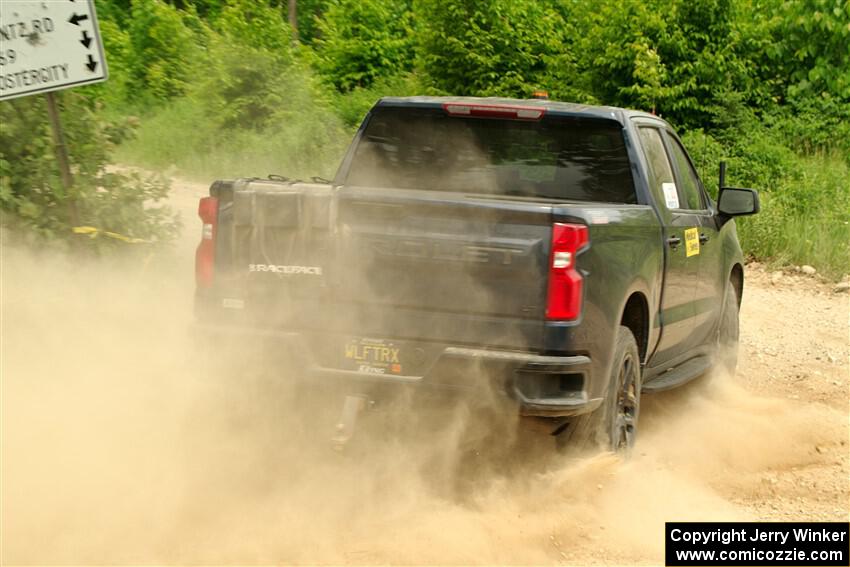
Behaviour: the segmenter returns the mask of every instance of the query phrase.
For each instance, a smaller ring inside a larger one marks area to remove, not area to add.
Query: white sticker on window
[[[666,205],[668,209],[679,209],[679,200],[677,190],[675,184],[676,183],[666,182],[662,184],[662,188],[665,199]]]

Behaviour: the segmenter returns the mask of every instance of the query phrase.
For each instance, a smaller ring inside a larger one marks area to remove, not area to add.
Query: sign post
[[[79,225],[79,217],[77,209],[75,196],[73,193],[73,177],[71,171],[58,108],[53,92],[45,92],[54,145],[54,149],[59,165],[63,186],[65,190],[68,202],[68,210],[70,221],[74,227]]]
[[[100,82],[107,80],[107,67],[93,0],[0,0],[0,101],[41,93],[45,93],[56,155],[64,188],[68,199],[70,220],[76,226],[79,222],[73,191],[73,181],[57,103],[53,91]]]

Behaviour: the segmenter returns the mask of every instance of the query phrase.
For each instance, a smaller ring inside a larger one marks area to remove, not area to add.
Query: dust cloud
[[[4,242],[2,258],[2,562],[19,564],[228,563],[658,563],[663,552],[663,521],[757,519],[741,500],[762,489],[762,477],[771,471],[818,465],[834,458],[813,448],[838,446],[847,436],[847,416],[835,409],[753,396],[728,376],[644,400],[641,437],[633,460],[624,463],[612,455],[578,458],[537,452],[514,464],[495,458],[468,461],[467,454],[505,455],[516,442],[509,434],[479,438],[472,453],[466,444],[470,412],[461,408],[421,416],[403,399],[366,420],[349,451],[336,453],[328,441],[345,392],[307,393],[295,389],[285,362],[221,343],[209,344],[192,331],[192,263],[181,256],[116,262],[36,251]]]

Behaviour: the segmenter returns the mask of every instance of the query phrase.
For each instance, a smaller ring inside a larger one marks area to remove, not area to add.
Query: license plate
[[[361,372],[377,374],[390,374],[395,375],[402,374],[403,368],[401,361],[402,346],[384,339],[362,338],[353,338],[344,343],[344,359],[346,368]]]

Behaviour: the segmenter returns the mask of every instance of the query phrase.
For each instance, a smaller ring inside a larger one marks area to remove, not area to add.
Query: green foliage
[[[184,14],[159,0],[133,0],[128,29],[130,49],[126,56],[128,94],[133,101],[146,102],[169,99],[184,94],[188,84],[194,73],[194,66],[199,60],[201,54],[197,35],[184,23]],[[110,59],[114,53],[109,52]]]
[[[274,173],[306,179],[313,175],[332,177],[347,144],[350,140],[350,134],[342,129],[334,113],[325,108],[307,107],[298,111],[282,112],[274,117],[263,131],[245,129],[223,130],[208,121],[204,110],[190,99],[182,99],[157,112],[143,122],[135,138],[121,147],[118,156],[122,161],[141,164],[155,169],[175,169],[182,174],[208,181],[215,178],[226,178],[258,176],[262,177]]]
[[[598,2],[598,10],[574,10],[574,34],[567,38],[573,50],[581,54],[577,61],[577,75],[595,98],[609,104],[657,112],[681,126],[697,127],[706,125],[711,116],[710,108],[727,93],[750,83],[747,64],[736,54],[738,40],[733,28],[737,14],[733,0],[663,1],[649,0],[645,2]]]
[[[310,46],[318,37],[320,32],[318,26],[320,22],[324,19],[324,15],[330,0],[298,0],[297,5],[297,12],[298,34],[300,41]]]
[[[392,0],[330,0],[323,18],[318,21],[319,37],[314,43],[317,54],[317,68],[327,81],[343,92],[359,87],[369,87],[380,77],[391,76],[412,68],[413,54],[410,32],[411,17],[405,3]]]
[[[94,87],[104,101],[111,105],[120,105],[131,98],[131,89],[130,82],[131,70],[130,65],[132,50],[129,33],[122,29],[116,21],[108,18],[102,18],[99,23],[105,50],[107,54],[107,60],[110,78],[107,83]]]
[[[332,104],[334,111],[348,128],[355,129],[363,120],[365,115],[380,98],[388,95],[397,96],[414,96],[422,93],[423,87],[416,76],[412,74],[392,76],[378,79],[372,86],[365,88],[358,87],[346,93],[335,93],[332,100]]]
[[[243,46],[233,50],[234,44],[216,38],[210,45],[215,64],[209,67],[207,75],[193,84],[187,96],[146,116],[134,139],[122,145],[119,156],[123,159],[155,168],[175,167],[185,174],[209,177],[262,176],[272,173],[307,176],[314,175],[331,176],[349,138],[308,68],[296,61],[289,61],[266,51]]]
[[[850,3],[846,0],[798,0],[783,2],[775,30],[777,48],[773,53],[773,61],[788,78],[788,93],[789,97],[811,96],[818,97],[828,92],[850,103]]]
[[[282,58],[266,51],[247,47],[236,50],[225,40],[218,39],[214,43],[212,51],[214,64],[210,67],[206,76],[197,82],[191,95],[205,113],[204,120],[209,122],[217,129],[239,129],[262,130],[278,111],[289,103],[294,93],[290,90],[292,74],[304,75],[296,72],[291,64],[284,63]],[[300,91],[304,86],[296,86]]]
[[[483,0],[475,3],[464,0],[415,0],[414,6],[417,28],[417,50],[418,64],[424,75],[424,79],[436,92],[462,95],[526,97],[546,82],[547,72],[546,61],[560,52],[562,45],[561,30],[564,22],[558,13],[547,7],[547,3],[530,0]]]
[[[74,180],[72,194],[67,193],[62,185],[43,96],[34,96],[0,103],[0,209],[17,217],[19,222],[43,236],[68,240],[74,238],[72,228],[78,224],[156,242],[167,241],[175,235],[177,224],[167,207],[159,203],[167,194],[167,183],[157,179],[119,173],[108,168],[111,147],[109,125],[98,116],[90,100],[75,93],[63,93],[61,99],[63,124]],[[96,244],[113,245],[118,241],[97,240]],[[76,207],[78,218],[75,223],[71,210]]]
[[[835,150],[850,163],[850,100],[845,101],[827,94],[816,97],[795,97],[788,105],[765,113],[764,118],[767,123],[774,124],[776,129],[788,145],[797,151],[806,154],[818,154]]]
[[[95,0],[96,10],[102,33],[104,31],[102,25],[104,21],[108,21],[113,22],[122,29],[126,28],[131,15],[131,0]]]
[[[228,0],[215,23],[215,29],[225,38],[239,45],[267,51],[271,55],[285,59],[290,61],[291,57],[290,50],[292,31],[280,11],[253,0]]]

